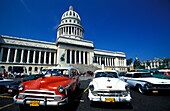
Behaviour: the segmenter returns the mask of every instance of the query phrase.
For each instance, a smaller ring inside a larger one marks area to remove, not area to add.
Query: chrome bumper
[[[129,93],[127,96],[94,96],[90,91],[88,97],[90,101],[95,101],[102,102],[106,102],[106,98],[114,98],[114,102],[131,102],[132,99]]]
[[[28,98],[23,99],[21,100],[22,99],[17,99],[17,95],[16,94],[13,98],[15,104],[24,104],[22,105],[30,104],[30,101],[39,101],[39,105],[42,106],[55,106],[64,105],[68,103],[68,98],[63,99],[59,101],[53,100],[54,101],[50,100],[45,99],[47,98],[42,99]]]

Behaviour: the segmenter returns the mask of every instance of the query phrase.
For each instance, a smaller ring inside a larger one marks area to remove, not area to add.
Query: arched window
[[[9,66],[8,68],[8,72],[11,72],[12,70],[12,66]]]
[[[75,13],[73,11],[73,16],[75,16]]]
[[[32,71],[32,67],[29,67],[29,71]]]
[[[38,67],[34,67],[36,68],[33,70],[37,72],[38,71]]]
[[[70,10],[70,15],[72,15],[72,12]]]

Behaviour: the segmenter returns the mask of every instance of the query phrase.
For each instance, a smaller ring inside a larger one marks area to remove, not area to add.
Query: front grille
[[[123,96],[123,91],[96,91],[97,95],[100,96],[114,96],[118,97],[119,96]]]
[[[46,99],[47,100],[54,100],[54,97],[57,96],[55,92],[54,91],[44,90],[25,90],[23,94],[25,95],[25,99],[29,100],[28,99],[42,100]]]
[[[151,86],[158,88],[170,88],[170,84],[154,84]]]

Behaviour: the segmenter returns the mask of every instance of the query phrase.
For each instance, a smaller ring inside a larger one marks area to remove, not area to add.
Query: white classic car
[[[154,78],[150,73],[146,72],[128,72],[125,77],[121,77],[122,80],[128,83],[130,87],[133,87],[137,89],[139,91],[137,92],[144,93],[150,92],[154,93],[158,93],[159,90],[159,92],[162,91],[170,91],[170,80],[164,79]]]
[[[123,102],[130,103],[131,101],[131,99],[129,87],[127,83],[122,81],[118,78],[118,75],[116,71],[114,70],[98,70],[96,71],[95,72],[94,79],[90,82],[89,87],[89,92],[88,97],[92,104],[93,103],[97,101],[102,102]]]

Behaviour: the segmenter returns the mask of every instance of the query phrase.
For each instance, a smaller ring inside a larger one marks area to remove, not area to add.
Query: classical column
[[[105,59],[105,67],[107,65],[106,62],[106,56]]]
[[[30,54],[30,50],[28,50],[27,59],[27,63],[29,63]]]
[[[46,50],[44,53],[44,64],[46,64]]]
[[[83,50],[83,64],[85,64],[85,52]]]
[[[34,49],[33,60],[33,64],[35,64],[36,55],[36,51]]]
[[[49,52],[49,64],[51,64],[51,52]]]
[[[99,57],[97,56],[96,55],[97,63],[100,63],[98,61]]]
[[[23,62],[24,50],[25,49],[22,49],[21,54],[21,56],[20,63],[24,63]]]
[[[3,52],[4,48],[1,48],[0,57],[0,62],[2,62]]]
[[[81,64],[81,51],[79,51],[79,64]]]
[[[38,64],[41,64],[41,51],[39,51],[39,57]]]
[[[77,51],[75,49],[75,64],[77,64]]]
[[[114,61],[113,63],[114,58],[112,58],[112,66],[114,66]]]
[[[87,62],[88,66],[89,64],[90,58],[89,60],[90,57],[88,56],[90,56],[88,51],[87,56]]]
[[[68,28],[68,36],[70,33],[70,25]]]
[[[101,55],[99,60],[100,62],[100,66],[101,65],[103,64],[101,62],[102,62],[101,58],[102,60]]]
[[[109,58],[110,62],[110,66],[112,66],[111,62],[112,64],[111,59],[111,58]]]
[[[7,59],[6,63],[7,62],[9,62],[10,56],[11,48],[8,48]]]
[[[67,50],[65,50],[65,63],[67,63]]]
[[[70,64],[72,64],[72,50],[70,50]]]
[[[54,66],[56,63],[56,52],[54,52]]]
[[[72,34],[72,29],[73,31],[72,27],[70,27],[71,31],[71,36]]]
[[[17,53],[18,49],[15,49],[14,58],[14,63],[16,63],[17,57]]]

